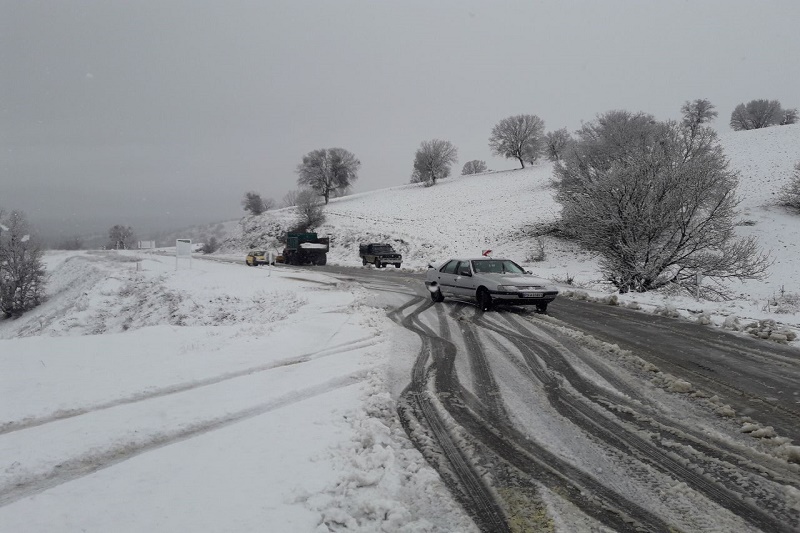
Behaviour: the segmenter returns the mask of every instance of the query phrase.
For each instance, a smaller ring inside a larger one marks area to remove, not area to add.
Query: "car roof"
[[[507,261],[514,261],[507,258],[485,257],[481,257],[461,258],[456,257],[452,258],[446,260],[445,263],[452,260],[465,261],[477,261],[484,260]]]

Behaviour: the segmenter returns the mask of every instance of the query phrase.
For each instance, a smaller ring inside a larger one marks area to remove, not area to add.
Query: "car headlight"
[[[516,286],[504,285],[498,285],[497,288],[498,291],[509,292],[516,292],[519,290]]]

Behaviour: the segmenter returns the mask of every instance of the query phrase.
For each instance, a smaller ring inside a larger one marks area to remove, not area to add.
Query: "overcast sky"
[[[683,101],[706,97],[718,108],[717,130],[727,132],[730,114],[736,104],[759,98],[778,99],[786,107],[800,107],[800,1],[782,1],[465,1],[354,1],[0,0],[0,207],[23,210],[44,232],[57,228],[65,234],[107,230],[114,223],[130,224],[140,233],[242,216],[242,193],[252,189],[279,200],[296,185],[295,168],[305,153],[321,147],[344,147],[362,160],[356,192],[408,183],[415,151],[423,140],[438,138],[452,141],[460,152],[455,175],[468,160],[483,159],[491,169],[515,168],[515,161],[492,158],[487,143],[492,126],[506,116],[525,113],[541,116],[548,131],[564,127],[571,131],[611,108],[650,112],[660,119],[677,118]]]

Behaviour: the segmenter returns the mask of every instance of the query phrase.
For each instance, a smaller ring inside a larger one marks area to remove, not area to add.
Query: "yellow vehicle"
[[[247,256],[245,261],[248,266],[257,266],[263,264],[267,264],[268,262],[267,252],[263,250],[254,250],[249,252]]]

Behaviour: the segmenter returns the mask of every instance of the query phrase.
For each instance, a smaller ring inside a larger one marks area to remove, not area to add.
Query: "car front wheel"
[[[543,314],[546,313],[548,304],[547,302],[543,302],[545,303],[540,303],[536,305],[537,310],[538,312]]]
[[[431,292],[431,297],[432,301],[438,303],[444,301],[444,297],[441,291],[442,290],[437,289],[437,290]]]
[[[492,298],[488,290],[482,287],[477,292],[476,297],[479,307],[481,311],[489,311],[492,307]]]

